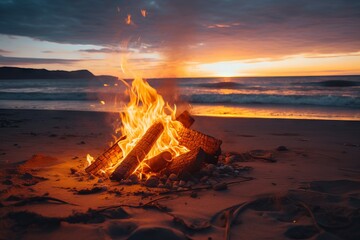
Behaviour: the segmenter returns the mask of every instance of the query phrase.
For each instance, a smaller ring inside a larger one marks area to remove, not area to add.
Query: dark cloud
[[[119,52],[121,51],[113,48],[101,48],[99,49],[91,48],[89,49],[83,49],[78,51],[80,52],[95,53],[112,53]]]
[[[10,66],[23,65],[43,64],[71,64],[77,62],[82,60],[72,59],[63,59],[43,58],[29,58],[11,57],[7,57],[0,55],[0,65],[6,65]]]
[[[259,57],[278,56],[308,52],[319,53],[352,52],[360,50],[360,1],[356,0],[290,0],[286,1],[278,0],[194,0],[190,1],[176,0],[109,0],[105,1],[97,0],[78,1],[70,0],[15,0],[0,2],[0,33],[5,34],[31,37],[37,39],[63,43],[92,44],[106,46],[117,46],[124,40],[140,41],[149,45],[149,49],[160,50],[174,56],[176,51],[176,58],[185,60],[189,56],[196,56],[197,60],[205,61],[214,55],[225,60],[238,59],[251,57],[255,58]],[[133,25],[125,25],[125,19],[128,14],[132,15]],[[142,17],[140,9],[147,9],[147,18]]]

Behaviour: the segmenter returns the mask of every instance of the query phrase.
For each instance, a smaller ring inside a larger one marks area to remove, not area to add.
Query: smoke
[[[198,10],[196,1],[192,1],[192,7],[188,7],[188,2],[179,0],[169,1],[163,2],[165,6],[163,6],[165,14],[161,16],[161,21],[157,21],[159,24],[156,29],[161,32],[165,39],[163,43],[164,48],[163,51],[165,60],[162,68],[165,76],[172,78],[162,82],[159,91],[163,96],[165,100],[171,104],[176,104],[178,108],[178,113],[188,108],[188,104],[183,102],[179,98],[179,96],[176,78],[186,75],[186,69],[184,69],[187,61],[191,61],[191,46],[195,45],[196,37],[196,19]]]

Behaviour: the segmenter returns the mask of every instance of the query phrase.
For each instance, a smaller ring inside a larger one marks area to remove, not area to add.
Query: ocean
[[[344,120],[360,121],[360,76],[323,76],[319,77],[244,77],[222,78],[187,78],[165,79],[149,79],[148,82],[166,96],[170,93],[172,97],[176,95],[182,106],[188,106],[193,114],[205,116],[238,117],[273,118]],[[123,104],[127,103],[127,98],[124,94],[125,87],[121,81],[114,81],[98,79],[59,79],[55,80],[36,79],[32,80],[0,80],[0,109],[35,109],[58,110],[101,111],[109,112],[121,111]],[[170,91],[163,87],[168,85],[172,86]]]

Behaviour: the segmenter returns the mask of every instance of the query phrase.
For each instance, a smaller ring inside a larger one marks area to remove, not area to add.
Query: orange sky
[[[203,0],[193,1],[171,0],[106,1],[108,3],[65,0],[61,2],[29,0],[25,2],[17,1],[0,1],[0,66],[10,66],[70,70],[87,69],[97,75],[113,75],[123,78],[131,78],[135,73],[146,78],[163,77],[272,76],[325,75],[349,75],[360,74],[360,3],[356,0],[343,1],[339,0],[296,1],[238,0]],[[122,72],[121,65],[126,66],[127,72]]]

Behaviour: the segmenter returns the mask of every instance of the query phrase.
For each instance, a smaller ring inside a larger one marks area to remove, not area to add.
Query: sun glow
[[[210,75],[220,77],[228,77],[239,76],[240,72],[241,72],[240,68],[240,64],[236,62],[216,62],[214,63],[202,64],[198,66],[199,70],[203,72],[208,72]]]

